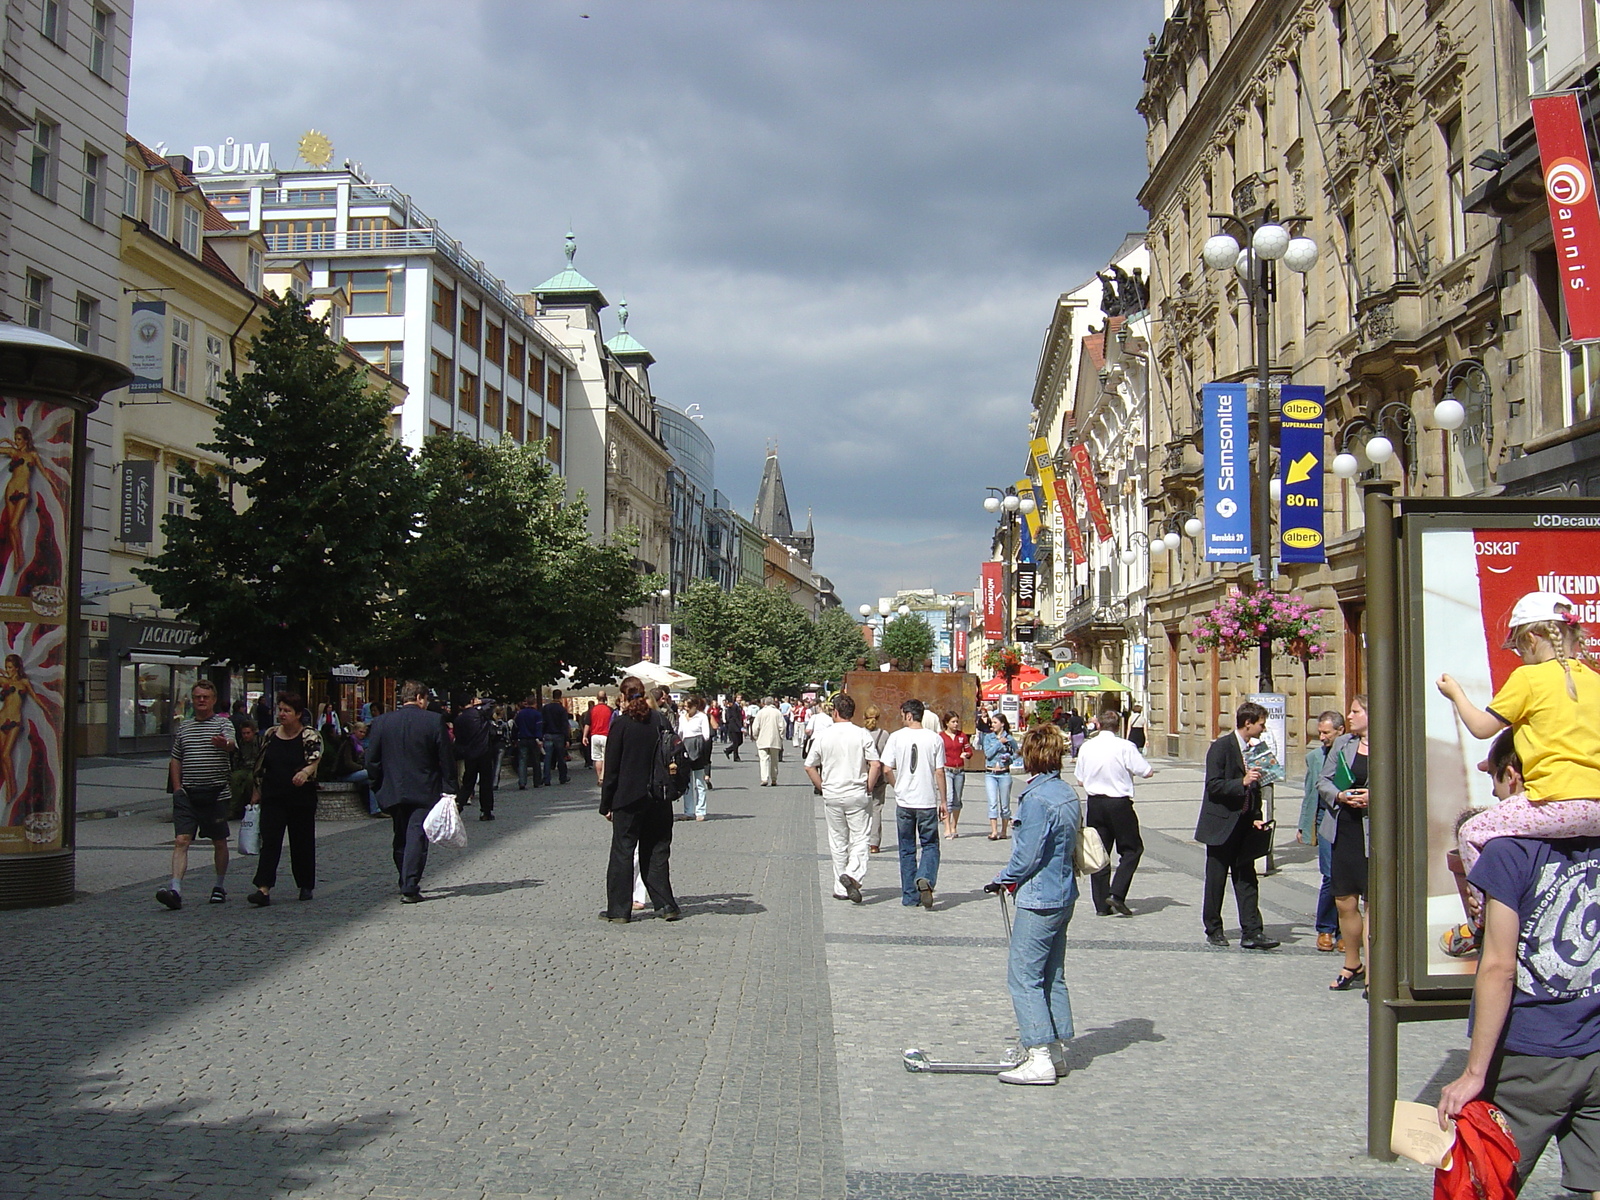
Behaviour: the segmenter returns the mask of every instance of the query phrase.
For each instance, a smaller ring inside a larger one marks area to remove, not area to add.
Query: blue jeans
[[[1332,842],[1318,838],[1318,857],[1321,881],[1316,911],[1315,924],[1316,932],[1330,934],[1337,938],[1340,934],[1337,912],[1331,881],[1331,859],[1333,847]]]
[[[569,780],[568,767],[565,758],[567,738],[562,734],[547,734],[543,736],[544,748],[544,760],[542,772],[542,784],[548,787],[552,781],[552,772],[558,769],[560,781],[566,784]]]
[[[377,804],[375,797],[369,785],[369,775],[367,769],[361,769],[347,775],[336,777],[332,782],[353,782],[361,785],[361,789],[365,796],[370,815],[376,815],[382,811]]]
[[[704,817],[707,811],[706,785],[710,774],[710,767],[690,771],[689,777],[689,785],[683,796],[683,812],[685,816]]]
[[[1005,772],[985,772],[984,778],[988,805],[988,817],[992,820],[1002,819],[1009,820],[1011,811],[1010,802],[1012,782],[1010,774]]]
[[[946,779],[948,787],[948,792],[947,796],[948,808],[952,813],[962,807],[962,798],[965,780],[965,772],[959,768],[946,768]]]
[[[543,757],[543,747],[541,739],[527,739],[516,742],[516,765],[519,790],[528,787],[530,763],[533,768],[533,783],[535,787],[541,786],[542,781],[540,765]]]
[[[930,886],[936,886],[940,857],[938,813],[936,808],[913,809],[897,806],[897,826],[902,886],[902,904],[908,906],[919,904],[920,898],[916,883],[918,879],[926,880]],[[921,851],[920,864],[918,860],[919,843]]]
[[[1036,1047],[1075,1036],[1069,996],[1063,975],[1066,930],[1075,905],[1069,904],[1062,908],[1042,909],[1016,908],[1010,945],[1007,980],[1023,1046]]]

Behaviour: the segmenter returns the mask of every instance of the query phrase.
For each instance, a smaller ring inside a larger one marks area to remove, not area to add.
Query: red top
[[[607,736],[614,711],[604,703],[597,703],[590,708],[590,736]]]
[[[962,733],[953,735],[947,732],[941,732],[945,747],[945,765],[948,770],[962,767],[970,751],[971,743],[969,735]]]

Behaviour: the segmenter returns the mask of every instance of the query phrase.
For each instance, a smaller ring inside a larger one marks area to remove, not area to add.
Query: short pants
[[[230,835],[227,819],[228,811],[228,790],[224,788],[196,788],[192,797],[188,789],[182,788],[173,793],[173,824],[177,835],[203,838],[213,840],[227,840]]]
[[[1577,1057],[1558,1058],[1505,1052],[1492,1063],[1483,1097],[1503,1111],[1522,1156],[1517,1169],[1520,1177],[1526,1179],[1551,1138],[1555,1137],[1562,1161],[1562,1185],[1576,1192],[1600,1191],[1600,1051]]]
[[[592,759],[603,764],[604,760],[608,736],[607,734],[592,734],[590,738],[590,754]]]

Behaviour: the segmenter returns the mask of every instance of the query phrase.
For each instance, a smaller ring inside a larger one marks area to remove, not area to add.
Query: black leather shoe
[[[1109,908],[1101,909],[1095,909],[1097,916],[1109,916],[1113,915],[1113,911]]]
[[[407,892],[401,894],[400,898],[402,903],[407,904],[414,904],[424,902],[424,897],[418,892]]]
[[[494,813],[485,812],[480,815],[479,820],[482,821],[493,821],[495,817]]]
[[[674,922],[682,919],[683,915],[681,909],[675,906],[657,909],[657,915],[666,921]]]
[[[1111,911],[1116,915],[1120,917],[1132,917],[1133,914],[1124,901],[1113,896],[1108,902]]]
[[[1207,942],[1212,946],[1222,948],[1228,948],[1230,944],[1226,937],[1220,933],[1207,935]]]
[[[629,915],[619,916],[614,916],[605,912],[603,912],[597,915],[600,920],[612,923],[628,923],[633,919]]]
[[[1240,948],[1248,950],[1271,950],[1280,947],[1280,942],[1263,936],[1241,940]]]

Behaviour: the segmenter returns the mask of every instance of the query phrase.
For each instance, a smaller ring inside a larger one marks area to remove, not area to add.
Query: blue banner
[[[1322,386],[1284,385],[1281,391],[1280,462],[1281,499],[1280,506],[1280,559],[1286,563],[1320,563],[1325,562],[1323,464],[1325,441],[1325,390]]]
[[[1215,383],[1203,386],[1204,432],[1204,556],[1207,561],[1248,562],[1252,556],[1250,471],[1248,434],[1249,426],[1247,387],[1242,383],[1225,384]]]

